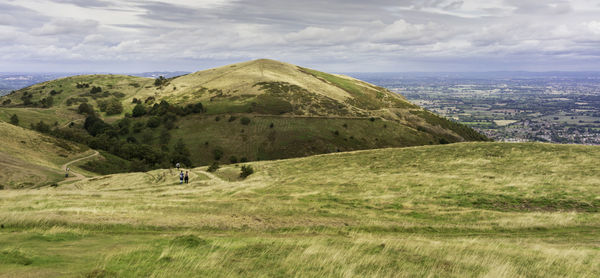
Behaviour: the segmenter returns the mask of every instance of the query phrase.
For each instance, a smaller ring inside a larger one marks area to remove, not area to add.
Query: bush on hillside
[[[13,114],[10,119],[10,123],[14,125],[18,126],[19,122],[19,119],[17,115],[15,114]]]
[[[102,88],[101,87],[97,87],[96,86],[92,87],[92,88],[89,93],[92,94],[96,94],[102,92]]]
[[[207,170],[209,172],[213,172],[217,171],[220,167],[218,162],[216,161],[212,163]]]
[[[159,77],[155,79],[154,86],[157,86],[158,87],[163,85],[167,83],[168,81],[165,77],[161,76],[159,76]]]
[[[229,161],[233,164],[237,163],[238,161],[237,157],[235,156],[230,156]]]
[[[193,166],[192,165],[190,158],[190,152],[186,145],[185,144],[182,139],[179,139],[176,143],[173,148],[173,151],[171,155],[171,161],[173,164],[178,163],[180,163],[189,167]]]
[[[2,102],[3,105],[7,105],[11,104],[12,100],[11,102],[11,99],[7,99]]]
[[[217,161],[221,159],[223,155],[223,151],[220,149],[213,149],[213,155],[214,161],[215,159]]]
[[[78,108],[78,113],[80,114],[93,115],[95,114],[93,106],[89,104],[85,103],[81,103]]]
[[[52,96],[49,96],[40,100],[40,105],[44,108],[48,108],[52,106],[54,101]]]
[[[241,167],[241,171],[240,176],[241,178],[245,178],[254,173],[254,169],[249,165],[244,165]]]
[[[133,129],[132,129],[134,133],[139,133],[143,130],[145,126],[144,122],[137,122],[133,125]]]
[[[132,116],[135,117],[139,117],[143,116],[147,113],[146,109],[144,105],[140,103],[138,103],[134,108],[132,112]]]
[[[147,126],[151,128],[155,128],[159,126],[161,122],[160,118],[156,116],[153,116],[149,118],[147,122]]]
[[[246,125],[250,124],[251,121],[250,118],[246,117],[242,117],[240,120],[240,121],[242,125]]]

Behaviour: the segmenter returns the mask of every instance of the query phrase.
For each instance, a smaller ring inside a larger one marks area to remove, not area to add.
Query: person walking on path
[[[69,176],[70,167],[67,167],[66,170],[65,177],[68,178]]]
[[[184,177],[184,179],[186,184],[189,183],[189,175],[187,170]]]
[[[179,175],[180,179],[180,184],[183,184],[184,176],[184,174],[182,170]]]

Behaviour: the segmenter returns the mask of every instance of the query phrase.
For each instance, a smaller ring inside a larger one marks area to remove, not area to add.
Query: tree
[[[160,118],[156,116],[153,116],[149,118],[147,122],[147,126],[151,128],[155,128],[159,126],[161,122]]]
[[[3,105],[7,105],[11,104],[12,100],[11,102],[11,99],[7,99],[2,102]]]
[[[142,104],[138,103],[134,108],[132,112],[132,116],[135,117],[140,117],[145,115],[147,111],[146,110],[145,106]]]
[[[32,123],[32,129],[36,130],[42,133],[46,133],[50,132],[50,126],[44,122],[42,121],[41,121],[34,125]]]
[[[161,86],[167,83],[168,81],[163,76],[159,76],[159,77],[155,79],[154,85],[158,87],[159,86]]]
[[[241,167],[241,171],[240,176],[241,178],[245,178],[254,173],[254,169],[249,165],[244,165]]]
[[[217,161],[221,159],[223,155],[223,151],[222,150],[217,148],[218,149],[213,149],[213,154],[214,160],[216,160]]]
[[[123,111],[123,107],[121,103],[121,102],[116,99],[113,99],[108,102],[106,109],[107,116],[108,115],[112,115],[121,114]]]
[[[48,108],[52,106],[53,104],[53,97],[51,96],[49,96],[45,98],[40,100],[40,104],[41,104],[43,108]]]
[[[216,161],[211,164],[211,166],[206,170],[209,172],[213,172],[217,171],[220,167],[218,162]]]
[[[15,114],[13,114],[10,119],[10,123],[14,125],[18,126],[19,122],[19,119],[17,115]]]
[[[189,159],[190,155],[190,151],[189,150],[181,138],[176,143],[173,148],[173,152],[171,156],[171,159],[172,163],[181,163],[187,166],[192,166],[191,160]]]
[[[94,111],[93,106],[86,103],[81,103],[78,108],[78,113],[81,114],[93,115],[95,114]]]
[[[90,94],[94,94],[102,92],[102,88],[100,87],[95,87],[95,86],[90,90]]]
[[[250,124],[251,120],[247,117],[242,117],[240,120],[240,121],[242,125],[246,125]]]
[[[159,137],[159,143],[162,145],[167,145],[169,142],[171,138],[171,136],[168,130],[166,129],[162,129],[160,134]]]

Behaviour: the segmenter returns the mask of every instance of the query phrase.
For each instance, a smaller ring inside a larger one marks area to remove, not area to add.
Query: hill
[[[33,190],[7,190],[0,199],[0,271],[8,276],[167,277],[204,276],[239,277],[262,276],[340,277],[597,277],[600,273],[599,259],[600,213],[600,147],[536,144],[462,143],[449,145],[373,150],[315,156],[295,159],[249,163],[256,171],[246,179],[238,180],[239,165],[230,165],[209,174],[204,167],[191,169],[191,184],[179,185],[175,171],[165,170],[104,176]]]
[[[156,156],[165,157],[174,151],[180,138],[189,151],[191,162],[196,165],[209,164],[216,160],[222,163],[237,160],[260,160],[296,157],[341,151],[487,140],[484,136],[465,126],[440,117],[410,103],[401,96],[385,89],[346,76],[329,74],[273,60],[262,59],[198,72],[177,77],[156,79],[116,75],[92,75],[68,77],[35,85],[1,98],[0,119],[7,120],[13,114],[19,115],[25,126],[43,120],[65,128],[72,121],[74,128],[83,127],[86,112],[78,107],[88,103],[105,123],[119,125],[112,134],[106,125],[94,134],[107,132],[113,140],[108,146],[122,145],[126,142],[147,144],[164,153]],[[98,144],[90,144],[95,148],[102,148],[115,154],[123,153],[123,150],[110,150]],[[136,157],[150,165],[157,166],[144,157]],[[140,106],[139,111],[133,112],[136,106]],[[76,136],[67,136],[72,140]],[[80,139],[88,142],[92,139]]]
[[[91,151],[87,147],[60,139],[45,135],[26,129],[8,124],[0,121],[0,169],[0,188],[6,189],[15,188],[24,188],[37,187],[56,183],[60,181],[64,180],[64,170],[60,167],[69,161],[89,155]]]

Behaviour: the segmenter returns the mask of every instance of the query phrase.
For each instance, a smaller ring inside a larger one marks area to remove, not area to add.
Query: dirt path
[[[99,152],[94,150],[94,154],[81,158],[70,161],[61,166],[63,172],[66,172],[67,167],[72,164],[80,161],[83,160],[99,155]],[[69,176],[71,176],[67,179],[75,179],[80,180],[86,178],[82,174],[75,172],[71,170],[70,172],[69,170]]]

